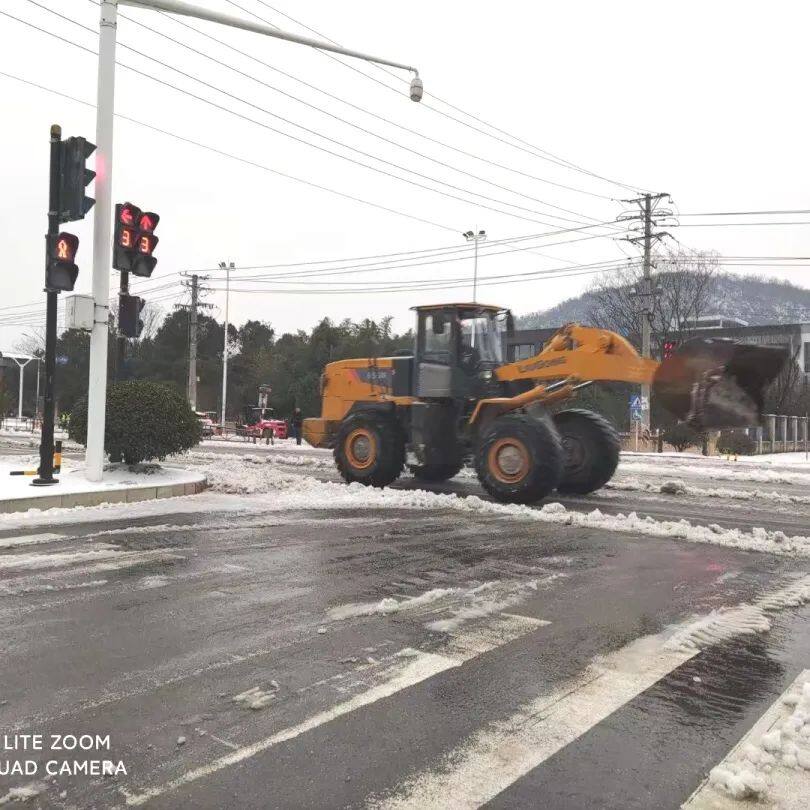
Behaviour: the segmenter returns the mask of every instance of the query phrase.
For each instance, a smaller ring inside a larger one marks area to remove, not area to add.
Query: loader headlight
[[[482,380],[488,381],[492,379],[493,375],[492,371],[488,369],[481,371],[479,375]]]

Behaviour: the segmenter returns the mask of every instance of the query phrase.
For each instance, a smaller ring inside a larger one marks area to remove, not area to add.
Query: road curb
[[[142,486],[48,495],[0,500],[0,513],[4,514],[18,512],[24,512],[32,509],[45,510],[56,508],[70,508],[78,506],[97,506],[103,504],[133,502],[176,497],[201,493],[208,487],[207,478],[201,474],[197,480],[163,485]]]

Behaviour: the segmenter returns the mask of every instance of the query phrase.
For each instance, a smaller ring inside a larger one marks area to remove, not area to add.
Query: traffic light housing
[[[47,237],[46,290],[50,292],[73,291],[79,271],[75,258],[79,244],[79,239],[75,235],[62,232],[57,235]]]
[[[144,299],[137,296],[133,296],[126,294],[119,294],[119,329],[122,335],[131,338],[135,338],[139,337],[144,326],[143,322],[140,318],[140,314],[146,303]]]
[[[88,142],[82,137],[71,137],[61,142],[59,204],[59,223],[82,220],[95,203],[94,199],[85,195],[86,186],[95,179],[96,173],[86,167],[86,160],[97,147],[93,144]]]
[[[130,272],[140,277],[150,277],[157,263],[157,258],[152,255],[159,240],[154,231],[160,219],[159,215],[152,212],[145,212],[129,202],[116,205],[113,253],[113,267],[120,271]]]

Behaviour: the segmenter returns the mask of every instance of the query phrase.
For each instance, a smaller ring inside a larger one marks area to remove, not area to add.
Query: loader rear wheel
[[[562,473],[563,455],[560,440],[552,424],[519,415],[506,415],[495,419],[482,435],[476,450],[475,463],[477,474],[483,488],[497,500],[518,503],[529,503],[542,499],[557,487]]]
[[[453,463],[439,464],[411,465],[410,469],[414,477],[419,480],[427,482],[441,482],[453,478],[464,467],[464,461],[462,460]]]
[[[357,482],[368,486],[385,487],[398,478],[402,470],[405,458],[404,439],[400,426],[394,419],[382,414],[355,414],[344,420],[338,432],[334,453],[335,462],[339,472],[347,483]]]
[[[620,445],[619,436],[611,424],[600,415],[584,409],[571,409],[557,413],[554,417],[554,422],[561,438],[564,452],[564,464],[562,477],[557,490],[563,493],[586,494],[602,487],[611,479],[618,465]]]

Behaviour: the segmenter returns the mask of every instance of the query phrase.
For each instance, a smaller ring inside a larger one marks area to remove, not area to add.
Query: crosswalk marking
[[[253,757],[279,744],[295,738],[326,723],[383,699],[449,669],[457,667],[476,657],[548,624],[547,621],[509,614],[501,614],[489,617],[469,628],[452,633],[445,650],[440,653],[427,652],[409,648],[403,649],[393,656],[388,667],[377,673],[371,673],[371,677],[378,682],[366,690],[293,726],[246,746],[242,746],[218,759],[193,769],[163,784],[138,792],[121,789],[128,806],[140,806],[153,799]]]
[[[370,802],[368,806],[381,810],[422,810],[445,807],[448,796],[453,796],[453,809],[476,808],[487,802],[514,782],[693,656],[697,651],[667,651],[660,636],[641,639],[593,663],[575,683],[541,696],[504,721],[477,733],[465,744],[450,753],[442,764],[407,781],[391,797]]]
[[[766,793],[761,797],[767,806],[787,810],[806,810],[810,801],[810,771],[800,767],[788,767],[780,763],[775,765],[768,771],[760,773],[754,766],[745,764],[745,753],[749,746],[758,747],[762,738],[781,726],[794,709],[793,701],[786,701],[787,696],[801,694],[802,686],[810,683],[810,670],[804,670],[793,683],[768,709],[749,731],[717,766],[730,771],[736,771],[740,763],[767,785]],[[712,785],[708,777],[682,806],[683,810],[740,810],[741,802]]]

